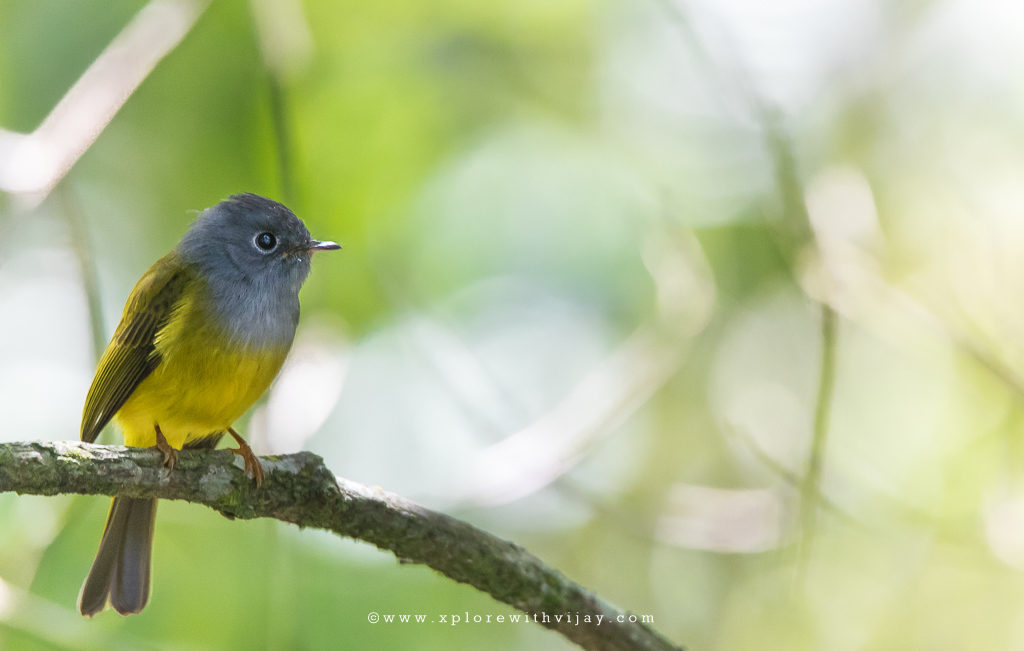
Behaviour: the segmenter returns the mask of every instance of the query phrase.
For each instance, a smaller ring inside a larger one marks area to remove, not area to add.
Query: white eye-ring
[[[277,246],[278,242],[276,237],[271,232],[262,232],[253,237],[253,245],[259,250],[264,253],[272,252]]]

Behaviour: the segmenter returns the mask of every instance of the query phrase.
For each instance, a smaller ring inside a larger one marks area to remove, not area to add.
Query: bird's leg
[[[174,469],[177,459],[177,452],[168,442],[161,430],[159,424],[154,424],[156,437],[156,443],[153,447],[163,453],[164,457],[163,465],[169,469]]]
[[[254,453],[251,448],[239,434],[232,428],[228,428],[228,432],[235,440],[240,447],[231,451],[242,457],[244,461],[246,474],[251,475],[255,482],[258,489],[260,487],[265,476],[265,472],[258,458]]]

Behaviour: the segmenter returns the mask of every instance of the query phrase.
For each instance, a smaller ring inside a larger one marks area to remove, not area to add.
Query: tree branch
[[[0,492],[42,495],[71,493],[186,500],[210,507],[231,518],[269,517],[306,527],[314,527],[368,542],[393,553],[402,562],[425,564],[452,579],[466,583],[522,611],[586,649],[679,649],[633,615],[609,604],[548,566],[524,549],[449,516],[429,510],[390,493],[335,477],[319,457],[309,452],[261,458],[268,475],[260,490],[234,464],[231,451],[181,451],[174,472],[162,468],[162,454],[146,449],[67,442],[20,442],[0,444]],[[601,625],[583,623],[587,616]]]

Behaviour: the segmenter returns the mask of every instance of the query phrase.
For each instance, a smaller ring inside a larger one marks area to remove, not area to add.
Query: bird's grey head
[[[260,196],[248,193],[235,195],[202,213],[176,248],[184,260],[199,267],[206,278],[218,284],[242,283],[257,286],[270,293],[287,292],[296,293],[310,272],[310,259],[315,251],[341,248],[335,243],[314,240],[301,220],[282,204]]]

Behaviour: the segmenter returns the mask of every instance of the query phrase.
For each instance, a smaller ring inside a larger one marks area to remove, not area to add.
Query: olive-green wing
[[[159,364],[161,359],[155,347],[156,336],[170,319],[192,277],[172,252],[159,260],[142,276],[129,296],[120,322],[98,365],[97,372],[86,398],[81,426],[81,440],[91,443],[138,386]]]

